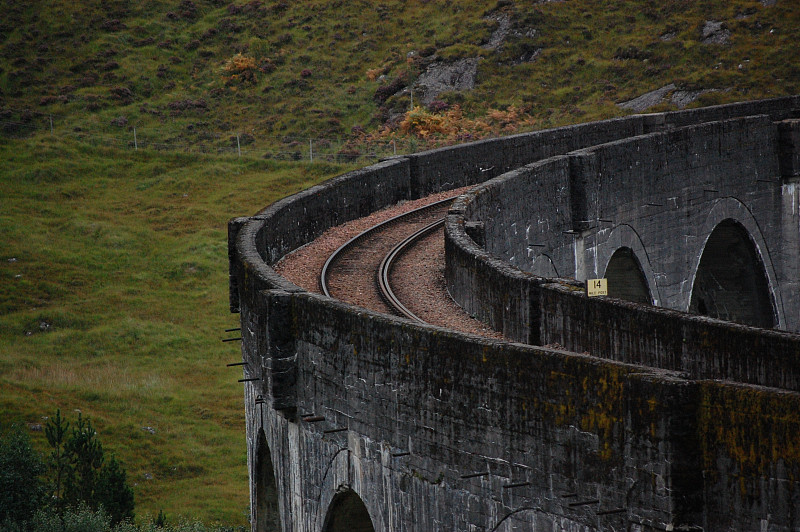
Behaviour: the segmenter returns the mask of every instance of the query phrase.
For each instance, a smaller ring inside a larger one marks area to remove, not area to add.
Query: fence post
[[[237,143],[237,149],[238,157],[241,157],[240,138],[239,134],[237,133],[236,137]]]
[[[397,154],[396,143],[396,142],[393,138],[392,140],[393,150],[393,154],[395,155]]]
[[[309,139],[309,148],[310,162],[313,162],[313,140],[311,139]]]
[[[136,129],[134,126],[133,130],[134,136],[134,140],[135,150],[139,151],[138,150],[138,143],[136,131]]]

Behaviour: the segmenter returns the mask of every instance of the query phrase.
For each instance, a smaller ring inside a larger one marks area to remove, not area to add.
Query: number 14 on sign
[[[586,282],[587,296],[591,297],[600,296],[607,296],[608,294],[607,279],[603,278],[604,279],[588,279]]]

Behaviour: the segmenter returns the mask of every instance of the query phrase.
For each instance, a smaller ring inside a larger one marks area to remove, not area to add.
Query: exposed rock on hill
[[[718,89],[678,90],[675,84],[669,84],[662,87],[644,94],[631,100],[619,103],[618,106],[625,109],[629,109],[636,112],[640,112],[659,104],[667,100],[678,108],[683,109],[705,94],[713,92],[718,92]]]
[[[426,106],[436,99],[442,92],[470,90],[474,88],[479,57],[461,59],[454,62],[435,62],[429,65],[424,73],[419,77],[414,86],[415,94],[419,91],[419,101]],[[488,40],[480,46],[484,49],[500,53],[509,40],[532,39],[536,34],[536,29],[515,27],[514,22],[509,14],[498,10],[484,18],[495,21],[497,25]],[[522,47],[519,56],[514,56],[513,64],[517,64],[532,61],[540,54],[541,48],[530,49]]]
[[[511,20],[508,14],[502,13],[498,13],[487,16],[487,18],[496,21],[498,25],[486,43],[482,47],[489,50],[494,50],[498,49],[505,39],[511,29]]]
[[[617,104],[622,108],[632,110],[636,112],[641,112],[648,108],[661,103],[667,94],[676,89],[677,88],[673,83],[649,92],[631,100]]]
[[[723,22],[715,21],[706,21],[701,31],[701,42],[705,44],[713,44],[726,45],[730,43],[730,38],[731,32],[725,26]]]
[[[699,90],[679,90],[674,92],[669,100],[680,109],[683,109],[703,95],[709,93],[718,92],[718,89],[703,89]]]
[[[419,92],[419,100],[426,106],[436,99],[439,94],[449,91],[455,91],[470,90],[474,88],[479,58],[466,58],[451,63],[437,62],[430,65],[427,69],[418,79],[415,85],[415,93]]]

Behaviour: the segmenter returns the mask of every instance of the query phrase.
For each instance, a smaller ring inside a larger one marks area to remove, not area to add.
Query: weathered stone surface
[[[795,119],[793,120],[786,120],[778,124],[778,151],[781,173],[785,180],[791,182],[797,182],[800,175],[800,120]]]
[[[641,112],[662,102],[668,94],[676,89],[676,85],[671,83],[667,85],[646,93],[635,98],[618,104],[622,108],[631,110],[635,112]]]
[[[701,41],[705,44],[710,44],[725,45],[730,43],[730,38],[731,32],[728,30],[723,22],[710,20],[705,22],[701,31]]]
[[[424,105],[428,105],[437,98],[440,93],[451,91],[461,91],[474,89],[479,58],[465,58],[450,63],[438,62],[431,64],[415,83],[415,95]]]
[[[261,522],[265,456],[271,456],[283,530],[325,530],[343,508],[337,501],[362,500],[374,530],[596,530],[763,529],[787,531],[800,528],[800,405],[798,335],[764,330],[611,299],[586,299],[579,281],[536,276],[594,274],[602,270],[603,245],[668,256],[670,244],[658,244],[647,235],[687,238],[680,254],[692,249],[723,219],[738,218],[771,258],[773,290],[782,291],[783,325],[797,328],[798,196],[792,171],[794,126],[774,123],[798,117],[799,97],[585,124],[449,148],[391,160],[336,179],[282,201],[249,220],[236,219],[230,225],[231,307],[241,311],[244,376],[259,379],[244,383],[254,531]],[[377,314],[304,292],[276,275],[268,264],[335,224],[400,200],[495,178],[456,201],[447,219],[447,275],[453,297],[512,338],[547,347],[486,340]],[[660,303],[689,299],[675,282],[693,263],[676,259],[644,276],[659,289]],[[480,248],[466,234],[464,221],[476,222],[486,246]],[[527,261],[533,273],[518,268]]]
[[[509,332],[529,322],[528,309],[516,310],[507,303],[515,299],[496,278],[503,269],[485,260],[472,264],[482,253],[499,258],[510,265],[533,275],[585,279],[602,277],[613,254],[622,247],[629,248],[639,261],[656,305],[683,311],[689,310],[693,284],[708,237],[722,221],[735,222],[751,240],[767,282],[773,307],[769,320],[782,330],[800,331],[800,302],[797,297],[798,211],[795,186],[782,184],[781,174],[791,173],[793,148],[791,122],[780,122],[780,129],[766,116],[721,120],[688,127],[681,113],[669,113],[662,132],[616,141],[538,162],[505,174],[472,191],[452,210],[453,224],[448,223],[447,238],[453,240],[454,249],[447,247],[448,290],[463,306],[498,329]],[[476,250],[458,236],[462,216],[466,222],[484,222],[485,250]],[[537,286],[540,281],[511,272],[503,274]],[[530,332],[511,336],[525,342]],[[482,263],[487,264],[486,278],[481,281]],[[678,122],[681,127],[671,128],[669,122]],[[754,383],[740,374],[736,379]]]

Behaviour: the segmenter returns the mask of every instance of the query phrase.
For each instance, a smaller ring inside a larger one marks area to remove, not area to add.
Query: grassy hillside
[[[211,523],[244,524],[248,511],[240,372],[224,365],[238,358],[237,346],[219,341],[238,320],[227,312],[226,219],[254,212],[273,201],[348,168],[323,161],[404,150],[629,113],[616,104],[661,87],[669,87],[656,110],[677,108],[684,100],[669,97],[689,94],[700,105],[800,93],[800,5],[791,0],[764,7],[759,1],[717,0],[515,2],[310,0],[306,2],[186,0],[135,2],[124,0],[0,2],[0,350],[0,424],[16,420],[35,425],[58,408],[70,413],[76,408],[92,418],[106,447],[126,464],[136,492],[138,514],[192,515]],[[425,77],[458,65],[474,65],[474,88],[446,90],[410,113],[411,103],[423,102]],[[307,158],[311,149],[317,155],[314,164],[279,160]]]
[[[686,91],[710,90],[695,105],[800,93],[800,71],[795,48],[800,34],[800,8],[791,0],[779,0],[769,8],[757,1],[669,0],[657,3],[633,0],[531,3],[502,0],[493,5],[473,0],[354,2],[335,0],[233,2],[189,0],[134,2],[127,0],[91,0],[84,2],[5,2],[0,30],[0,100],[8,121],[36,120],[26,109],[52,117],[61,130],[87,137],[113,134],[130,143],[134,126],[143,140],[212,149],[232,149],[238,132],[249,150],[259,155],[306,154],[307,138],[322,139],[319,149],[352,154],[365,138],[409,140],[400,115],[410,107],[413,88],[432,64],[478,58],[473,91],[447,91],[436,98],[438,111],[460,107],[446,127],[410,128],[441,139],[454,131],[452,121],[467,121],[458,133],[494,134],[624,114],[616,104],[669,84]],[[708,22],[718,25],[718,32],[703,39]]]
[[[0,270],[0,424],[14,420],[36,425],[60,408],[73,420],[77,408],[93,420],[103,444],[126,464],[135,491],[138,513],[196,516],[208,522],[243,524],[247,517],[247,480],[240,369],[224,366],[239,359],[238,344],[222,344],[225,328],[238,326],[227,307],[226,220],[233,213],[252,213],[267,203],[311,185],[340,168],[230,158],[226,160],[106,149],[45,138],[5,143],[0,148],[4,178],[0,181],[2,249]]]

